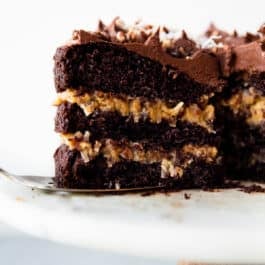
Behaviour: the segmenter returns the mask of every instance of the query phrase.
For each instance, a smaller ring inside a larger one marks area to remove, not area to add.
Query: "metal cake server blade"
[[[21,185],[35,189],[41,190],[49,192],[58,192],[81,193],[116,193],[131,192],[142,191],[155,190],[160,188],[164,188],[161,186],[152,186],[135,188],[131,188],[109,189],[83,189],[63,188],[59,188],[57,187],[53,177],[40,176],[30,175],[18,175],[12,174],[0,168],[0,176],[4,177],[14,182],[21,184]]]

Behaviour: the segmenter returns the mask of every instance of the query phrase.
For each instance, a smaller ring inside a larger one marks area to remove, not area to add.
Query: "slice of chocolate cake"
[[[222,115],[222,121],[225,126],[223,138],[223,147],[225,154],[225,162],[229,176],[235,178],[265,181],[265,73],[264,38],[263,34],[265,33],[264,27],[261,28],[260,33],[254,34],[247,33],[245,36],[240,36],[235,32],[231,34],[219,30],[212,25],[207,32],[208,37],[214,38],[217,43],[215,51],[219,55],[222,62],[223,72],[228,80],[228,85],[225,90],[220,101],[221,109],[218,113]]]
[[[59,187],[83,188],[112,188],[116,189],[155,186],[181,188],[206,188],[219,186],[223,183],[222,160],[219,151],[221,133],[215,121],[215,108],[210,102],[215,93],[222,90],[224,83],[220,78],[219,62],[213,53],[202,49],[183,32],[181,37],[177,38],[165,27],[155,28],[149,25],[136,24],[128,28],[117,18],[110,25],[106,26],[100,21],[97,32],[91,32],[80,30],[74,32],[72,40],[64,46],[58,48],[55,55],[55,84],[58,95],[56,102],[58,107],[55,123],[55,129],[61,136],[63,143],[55,153],[56,179]]]

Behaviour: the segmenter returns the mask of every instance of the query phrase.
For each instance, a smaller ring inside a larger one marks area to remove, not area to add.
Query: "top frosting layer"
[[[248,33],[244,35],[240,35],[235,31],[231,34],[219,29],[212,24],[210,26],[204,35],[215,44],[210,47],[202,49],[200,45],[188,37],[183,30],[181,37],[176,37],[174,32],[165,27],[155,27],[151,25],[143,25],[138,21],[134,25],[127,27],[119,18],[115,18],[109,25],[105,25],[101,20],[99,22],[97,30],[93,32],[89,31],[79,30],[74,31],[70,45],[81,44],[86,44],[90,42],[110,42],[115,45],[119,45],[142,56],[158,61],[163,65],[171,66],[187,74],[192,78],[200,83],[216,87],[221,87],[223,83],[222,76],[228,76],[233,73],[242,72],[252,73],[265,72],[265,25],[262,25],[256,34]]]
[[[265,66],[265,28],[263,25],[260,29],[257,34],[247,33],[243,36],[241,36],[235,31],[231,34],[224,31],[220,30],[213,25],[211,25],[207,31],[205,35],[210,38],[216,43],[216,47],[213,47],[213,51],[219,55],[222,71],[225,76],[228,76],[233,73],[241,72],[245,72],[250,74],[258,72],[265,72]]]
[[[113,44],[122,46],[129,50],[137,53],[142,56],[146,57],[159,62],[163,65],[170,66],[179,70],[187,74],[192,78],[200,83],[216,87],[220,86],[224,83],[221,79],[221,73],[218,59],[214,53],[206,49],[202,49],[192,40],[188,38],[187,34],[183,30],[182,36],[178,38],[174,37],[164,37],[171,33],[167,28],[163,27],[154,28],[153,26],[149,25],[144,26],[136,23],[133,27],[127,27],[116,17],[109,26],[104,25],[100,20],[98,30],[94,32],[79,30],[74,31],[72,40],[70,43],[71,45],[78,44],[86,44],[90,42],[112,42]]]

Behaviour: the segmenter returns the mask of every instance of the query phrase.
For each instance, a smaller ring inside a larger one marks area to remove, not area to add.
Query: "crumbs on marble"
[[[191,198],[191,194],[189,193],[184,193],[184,197],[187,201],[188,200]]]
[[[16,201],[21,202],[25,202],[25,199],[23,197],[17,196],[16,199]]]

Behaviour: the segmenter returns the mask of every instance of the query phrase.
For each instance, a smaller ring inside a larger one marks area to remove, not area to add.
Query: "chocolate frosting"
[[[246,72],[250,74],[258,72],[265,72],[265,61],[263,48],[264,44],[264,36],[260,35],[265,33],[264,26],[259,29],[260,34],[254,34],[248,32],[245,36],[239,36],[235,30],[233,34],[230,34],[224,31],[220,30],[213,25],[211,25],[207,31],[205,35],[208,37],[216,37],[216,43],[221,43],[224,47],[215,49],[215,51],[219,58],[222,71],[225,76],[228,76],[233,73],[240,72]]]
[[[232,51],[234,55],[233,63],[231,66],[231,71],[234,72],[239,72],[246,71],[250,73],[255,72],[261,72],[265,71],[265,60],[261,46],[258,42],[255,41],[248,44],[240,45],[233,48]]]
[[[157,61],[166,66],[170,66],[188,74],[192,78],[197,81],[201,83],[216,87],[216,86],[220,86],[224,83],[219,79],[220,75],[220,71],[219,64],[217,57],[213,53],[206,50],[198,50],[188,58],[177,58],[169,54],[163,50],[160,40],[159,35],[159,28],[143,42],[122,42],[112,41],[113,45],[118,45],[124,47],[128,50],[136,53],[140,55],[151,59]],[[108,41],[106,36],[98,32],[90,32],[82,30],[76,30],[73,34],[73,44],[86,44],[90,42],[101,42]]]
[[[245,42],[245,38],[241,36],[238,36],[238,33],[235,31],[231,34],[218,28],[213,24],[210,24],[210,25],[206,32],[205,31],[205,36],[209,38],[213,38],[216,44],[222,44],[230,46],[235,46],[246,43]]]
[[[169,45],[169,47],[165,47],[165,51],[170,54],[176,57],[183,58],[190,56],[199,50],[196,43],[193,40],[189,39],[185,31],[182,32],[182,37],[174,40],[175,39],[171,40],[172,45]]]

